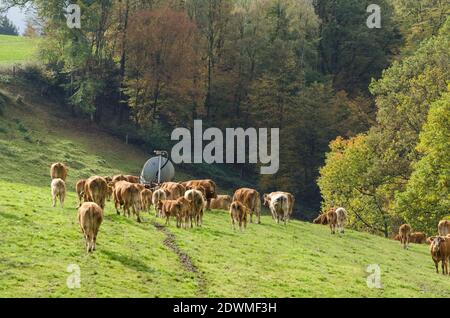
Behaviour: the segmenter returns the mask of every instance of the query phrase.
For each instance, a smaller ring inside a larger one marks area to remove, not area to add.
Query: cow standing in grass
[[[62,207],[63,207],[66,193],[66,188],[65,183],[62,179],[58,178],[54,178],[51,183],[51,187],[52,199],[53,207],[56,207],[56,202],[58,198],[61,206]]]
[[[189,214],[190,224],[191,222],[191,227],[193,227],[193,220],[195,220],[196,226],[202,226],[203,221],[203,217],[205,205],[205,199],[203,193],[198,190],[197,190],[192,189],[185,192],[184,196],[185,198],[191,202],[192,209],[191,210]]]
[[[247,221],[247,216],[250,212],[249,208],[245,206],[245,205],[238,201],[233,201],[230,206],[230,211],[229,209],[230,216],[230,220],[234,231],[235,229],[236,231],[236,223],[238,224],[241,231],[245,230],[246,229]]]
[[[449,274],[448,269],[448,263],[450,259],[450,235],[448,236],[441,236],[431,237],[430,253],[435,265],[436,273],[439,273],[438,266],[440,261],[442,264],[442,274]]]
[[[154,191],[152,195],[152,202],[155,208],[156,215],[154,216],[161,217],[163,216],[162,211],[159,207],[159,202],[167,199],[167,195],[165,191],[162,189],[158,189]]]
[[[400,241],[403,246],[404,249],[407,249],[409,244],[411,231],[412,231],[411,226],[408,224],[404,224],[400,226],[399,231]]]
[[[150,210],[152,203],[152,198],[153,194],[151,190],[144,188],[146,189],[141,190],[140,193],[140,197],[142,208],[143,211],[150,212]]]
[[[345,223],[346,225],[347,219],[347,212],[344,208],[340,207],[336,209],[337,219],[337,229],[339,233],[344,233]]]
[[[98,232],[101,224],[103,220],[103,211],[100,206],[95,203],[91,202],[85,202],[79,207],[78,212],[78,221],[81,229],[84,235],[86,243],[86,252],[92,252],[96,250],[96,241]]]
[[[336,210],[335,208],[331,208],[326,212],[327,222],[329,224],[331,232],[331,234],[335,234],[337,225],[337,215]]]
[[[245,188],[241,188],[236,190],[233,196],[233,201],[238,201],[247,207],[250,211],[250,222],[253,223],[253,214],[255,214],[257,218],[257,223],[259,224],[261,223],[260,219],[261,211],[261,200],[260,195],[255,189]]]
[[[68,172],[68,168],[62,163],[58,162],[51,165],[50,172],[51,179],[55,179],[58,178],[64,180],[62,181],[66,181],[66,179]]]
[[[141,210],[141,204],[140,192],[139,187],[135,184],[131,183],[127,181],[120,181],[115,184],[113,194],[116,211],[120,215],[119,208],[121,206],[123,206],[123,214],[130,217],[130,210],[132,210],[134,216],[135,214],[138,222],[141,222],[139,211]]]
[[[211,209],[210,208],[211,200],[217,198],[217,188],[216,184],[213,180],[209,179],[204,179],[206,180],[192,180],[180,183],[185,187],[186,190],[195,189],[199,190],[200,187],[204,188],[204,192],[206,200],[206,206],[205,208],[207,211]]]
[[[107,197],[108,187],[106,180],[102,177],[98,176],[94,176],[87,179],[85,184],[84,199],[85,202],[94,202],[98,204],[103,210],[105,206],[105,202]]]

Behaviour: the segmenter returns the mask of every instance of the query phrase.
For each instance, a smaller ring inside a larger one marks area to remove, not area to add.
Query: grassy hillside
[[[0,35],[0,65],[2,65],[28,61],[33,57],[38,40],[20,36],[14,36]]]
[[[350,230],[343,235],[331,236],[327,227],[294,221],[286,226],[275,224],[268,215],[263,217],[261,225],[250,224],[245,233],[235,232],[231,229],[227,214],[222,211],[213,211],[206,214],[203,228],[188,230],[177,229],[173,223],[167,228],[160,228],[161,221],[146,213],[142,224],[115,214],[111,203],[107,204],[104,223],[100,230],[96,252],[90,256],[85,253],[83,239],[76,221],[76,202],[73,190],[76,179],[94,174],[138,173],[147,156],[142,152],[126,145],[86,122],[72,119],[56,106],[20,88],[0,89],[4,106],[0,120],[0,227],[2,239],[0,245],[0,297],[220,297],[448,297],[450,278],[436,274],[426,245],[414,245],[408,250],[403,250],[398,242]],[[63,161],[69,166],[68,186],[70,191],[64,209],[51,207],[49,171],[50,162]],[[381,268],[382,289],[369,289],[366,284],[366,269],[369,264],[378,264]],[[70,274],[67,270],[69,264],[77,264],[81,271],[81,289],[69,289],[65,283]],[[19,91],[24,97],[24,104],[15,104],[14,97]]]

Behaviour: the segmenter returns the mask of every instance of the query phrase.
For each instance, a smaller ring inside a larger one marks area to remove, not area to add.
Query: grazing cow
[[[166,191],[167,197],[167,199],[174,200],[184,196],[185,191],[186,193],[186,189],[182,184],[175,182],[166,182],[162,184],[160,188]]]
[[[59,178],[56,178],[52,180],[51,185],[53,207],[56,207],[56,202],[58,197],[60,202],[61,207],[63,207],[65,198],[66,190],[65,184],[64,180],[63,180]]]
[[[237,222],[239,225],[240,230],[242,231],[246,228],[247,222],[247,215],[251,212],[245,205],[238,201],[233,201],[230,205],[229,214],[230,212],[230,220],[234,231],[236,228],[235,226]]]
[[[186,192],[184,196],[184,197],[191,202],[192,208],[189,214],[189,218],[191,223],[191,227],[193,227],[193,219],[195,220],[196,226],[202,226],[205,203],[205,202],[203,194],[198,190],[192,189],[187,191]]]
[[[410,234],[410,241],[411,243],[422,244],[426,243],[427,238],[425,233],[421,232],[415,232]]]
[[[271,211],[272,217],[278,224],[282,220],[285,225],[289,217],[290,207],[289,202],[290,204],[290,200],[287,194],[283,192],[273,192],[269,194],[264,194],[263,198],[265,206],[269,207],[270,211]]]
[[[152,203],[152,196],[153,194],[151,190],[147,189],[144,189],[140,191],[140,201],[141,199],[142,210],[145,211],[150,212],[150,210]]]
[[[206,180],[192,180],[184,182],[182,182],[182,184],[186,189],[187,190],[191,189],[195,189],[195,187],[203,187],[204,189],[206,201],[206,210],[210,210],[210,208],[211,200],[217,198],[217,194],[216,190],[217,188],[216,184],[213,180],[209,179],[204,179]]]
[[[117,175],[113,176],[112,181],[114,183],[118,182],[119,181],[128,181],[126,177],[127,176],[125,176],[121,174],[122,175]]]
[[[166,218],[166,225],[169,225],[169,220],[171,216],[174,217],[178,218],[180,214],[181,214],[182,207],[182,203],[179,202],[181,201],[175,200],[159,200],[157,204],[157,210],[162,211],[162,215]],[[178,219],[177,220],[177,225],[178,223]]]
[[[347,221],[347,212],[344,208],[340,207],[336,209],[337,219],[337,229],[339,233],[344,233],[344,228]]]
[[[158,189],[154,191],[152,197],[152,202],[155,207],[156,213],[155,217],[156,216],[162,217],[162,211],[159,207],[159,202],[167,199],[167,195],[165,191],[162,189]]]
[[[85,186],[86,180],[87,179],[80,179],[82,180],[78,180],[78,181],[76,184],[76,191],[78,198],[79,203],[78,207],[80,207],[82,203],[83,199]]]
[[[436,273],[439,273],[438,268],[439,262],[442,262],[442,272],[445,276],[445,274],[449,274],[448,269],[448,263],[450,256],[450,236],[437,236],[435,237],[430,237],[431,241],[430,250],[431,256],[435,264]]]
[[[129,175],[125,175],[125,177],[128,182],[137,184],[140,183],[140,177],[136,176]]]
[[[410,225],[406,224],[404,224],[400,226],[399,231],[400,241],[403,246],[403,247],[405,250],[408,246],[410,239],[410,235],[412,230]]]
[[[141,209],[140,204],[140,192],[138,187],[134,184],[127,181],[120,181],[115,184],[115,187],[113,193],[116,211],[120,215],[119,209],[118,211],[119,206],[123,206],[123,214],[130,217],[130,207],[134,215],[136,215],[138,221],[140,224],[141,220],[139,213],[140,209]]]
[[[326,213],[327,219],[327,223],[329,224],[331,232],[331,234],[335,234],[337,225],[337,217],[336,209],[334,208],[330,208]]]
[[[245,205],[250,211],[250,222],[253,223],[253,214],[255,214],[257,218],[257,223],[260,224],[261,204],[260,194],[256,190],[248,188],[241,188],[236,190],[233,196],[233,201],[238,201]]]
[[[92,252],[96,250],[96,242],[98,231],[103,220],[103,211],[100,206],[93,202],[85,202],[79,207],[78,212],[78,221],[81,229],[84,235],[86,243],[86,252]]]
[[[54,179],[59,178],[65,181],[68,173],[68,168],[63,164],[59,162],[51,165],[50,171],[51,179]]]
[[[213,199],[211,199],[210,206],[211,209],[220,209],[222,210],[229,211],[230,206],[232,201],[232,199],[230,195],[217,195],[217,198]]]
[[[313,220],[314,225],[315,224],[327,225],[328,223],[327,215],[326,213],[322,213],[324,214],[321,214],[316,218]]]
[[[450,221],[446,220],[441,220],[438,225],[438,232],[440,236],[445,236],[449,234],[450,234]]]
[[[102,177],[98,176],[94,176],[87,179],[85,184],[84,197],[84,202],[94,202],[98,204],[103,210],[104,208],[108,190],[108,186],[106,180]]]

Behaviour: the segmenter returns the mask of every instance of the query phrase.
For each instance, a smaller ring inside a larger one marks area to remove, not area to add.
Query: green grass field
[[[32,60],[36,51],[37,40],[21,36],[14,36],[0,35],[0,65],[6,65],[16,63],[24,62],[28,62]]]
[[[145,221],[139,225],[135,220],[116,215],[111,203],[107,203],[104,222],[100,230],[96,252],[90,255],[85,253],[83,239],[76,221],[76,204],[74,185],[77,179],[95,174],[112,174],[120,171],[137,174],[146,158],[146,154],[124,144],[88,123],[71,119],[59,108],[19,88],[0,89],[5,104],[0,121],[0,297],[286,297],[449,297],[450,278],[436,274],[426,245],[412,245],[409,250],[403,250],[398,242],[367,234],[349,230],[343,235],[332,236],[327,227],[296,221],[290,222],[287,226],[275,224],[268,215],[262,217],[262,225],[250,224],[246,232],[232,231],[226,211],[213,211],[206,214],[203,227],[190,230],[177,229],[173,222],[168,228],[180,249],[189,256],[198,273],[190,271],[183,266],[177,254],[164,244],[168,234],[157,229],[153,223],[164,223],[148,214],[144,214]],[[69,192],[65,208],[51,208],[49,165],[56,161],[64,161],[69,167],[68,187]],[[381,269],[381,289],[368,289],[366,267],[371,264],[378,264]],[[68,289],[66,282],[71,273],[66,270],[71,263],[80,266],[81,289]],[[25,103],[18,105],[13,102],[17,92],[23,93]]]

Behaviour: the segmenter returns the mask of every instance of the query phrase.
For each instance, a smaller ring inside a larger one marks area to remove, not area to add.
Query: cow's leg
[[[54,194],[52,194],[52,206],[55,207],[56,205],[56,195]]]
[[[439,274],[438,266],[439,262],[435,260],[433,260],[435,264],[436,272],[437,273]]]
[[[441,267],[442,271],[442,274],[445,275],[445,260],[444,259],[440,260],[442,261]]]
[[[65,195],[63,193],[60,197],[60,202],[62,209],[64,206]]]

